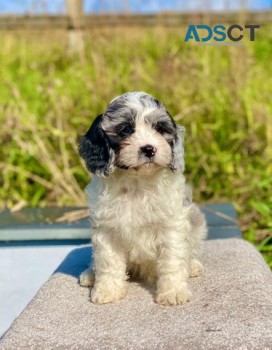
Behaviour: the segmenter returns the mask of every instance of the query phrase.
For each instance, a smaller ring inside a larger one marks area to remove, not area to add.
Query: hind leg
[[[199,260],[193,258],[192,260],[191,258],[190,265],[190,277],[197,277],[201,275],[203,271],[203,266]]]
[[[200,276],[203,271],[203,267],[197,257],[201,249],[202,244],[207,235],[207,228],[205,218],[196,205],[194,205],[190,213],[190,219],[192,230],[190,237],[191,254],[190,265],[190,277],[195,277]]]
[[[79,282],[81,286],[86,287],[92,287],[94,285],[95,277],[94,273],[92,269],[92,267],[87,268],[89,269],[84,270],[81,274],[79,278]]]

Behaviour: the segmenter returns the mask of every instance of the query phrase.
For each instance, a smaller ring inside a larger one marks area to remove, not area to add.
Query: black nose
[[[142,147],[141,146],[141,151],[143,152],[146,157],[150,158],[154,156],[156,152],[156,148],[151,145],[146,145]]]

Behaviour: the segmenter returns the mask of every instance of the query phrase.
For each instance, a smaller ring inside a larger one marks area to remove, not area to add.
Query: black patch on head
[[[100,126],[102,118],[102,115],[99,115],[94,121],[87,133],[81,138],[79,148],[79,153],[81,157],[85,160],[86,166],[89,171],[94,174],[108,176],[109,174],[109,169],[111,162],[112,155],[109,141],[105,133]]]
[[[105,114],[107,114],[107,116],[111,119],[113,117],[114,117],[115,112],[123,108],[124,106],[124,101],[123,103],[122,99],[116,99],[118,100],[114,101],[108,106]]]
[[[175,134],[175,127],[174,129],[172,122],[171,124],[169,120],[159,120],[156,124],[155,122],[154,128],[156,131],[163,135],[165,134],[172,135],[174,136]]]
[[[135,132],[135,126],[128,122],[124,121],[123,122],[115,126],[115,130],[116,134],[120,136],[122,139],[125,138],[126,138],[131,135]]]
[[[164,137],[165,139],[170,145],[172,147],[174,139],[175,139],[176,135],[176,124],[162,104],[161,107],[151,112],[145,116],[145,123],[150,124],[151,124],[153,129],[154,129]]]
[[[139,100],[143,106],[145,106],[151,103],[151,104],[155,105],[158,109],[163,107],[162,103],[158,100],[152,96],[147,94],[140,96]]]
[[[116,153],[118,153],[120,149],[120,143],[127,138],[132,135],[135,131],[135,126],[128,122],[124,121],[123,122],[118,124],[114,126],[114,132],[113,132],[108,135],[109,142],[111,147],[115,152]]]
[[[161,108],[162,107],[162,103],[158,100],[155,98],[153,98],[153,99],[156,104],[157,108]]]
[[[123,100],[121,104],[121,98],[110,104],[105,113],[104,118],[103,127],[108,138],[110,143],[111,148],[117,153],[120,149],[120,142],[127,138],[135,132],[135,120],[137,113],[135,110],[126,106]]]

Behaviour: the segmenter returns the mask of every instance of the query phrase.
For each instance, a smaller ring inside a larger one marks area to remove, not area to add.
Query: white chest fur
[[[183,175],[175,175],[169,169],[160,171],[148,176],[142,176],[122,170],[113,174],[107,179],[96,177],[88,187],[86,191],[89,198],[89,203],[91,220],[93,227],[106,233],[114,235],[116,240],[120,240],[127,248],[132,261],[143,260],[145,255],[145,259],[149,260],[156,257],[156,246],[160,243],[161,235],[166,227],[169,231],[169,225],[176,225],[179,220],[178,215],[182,216],[182,205],[184,196],[185,181]]]

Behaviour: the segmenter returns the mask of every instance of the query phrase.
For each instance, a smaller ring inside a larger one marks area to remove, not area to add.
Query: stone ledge
[[[226,240],[214,240],[205,242],[202,258],[205,268],[203,277],[191,279],[190,283],[194,299],[186,305],[172,308],[159,306],[153,302],[154,290],[135,282],[131,282],[127,298],[113,305],[95,305],[89,302],[89,290],[78,286],[77,276],[88,265],[89,247],[83,247],[76,249],[70,254],[29,305],[13,324],[0,343],[0,349],[147,349],[254,349],[272,349],[272,274],[260,255],[252,245],[240,239],[230,239]]]

